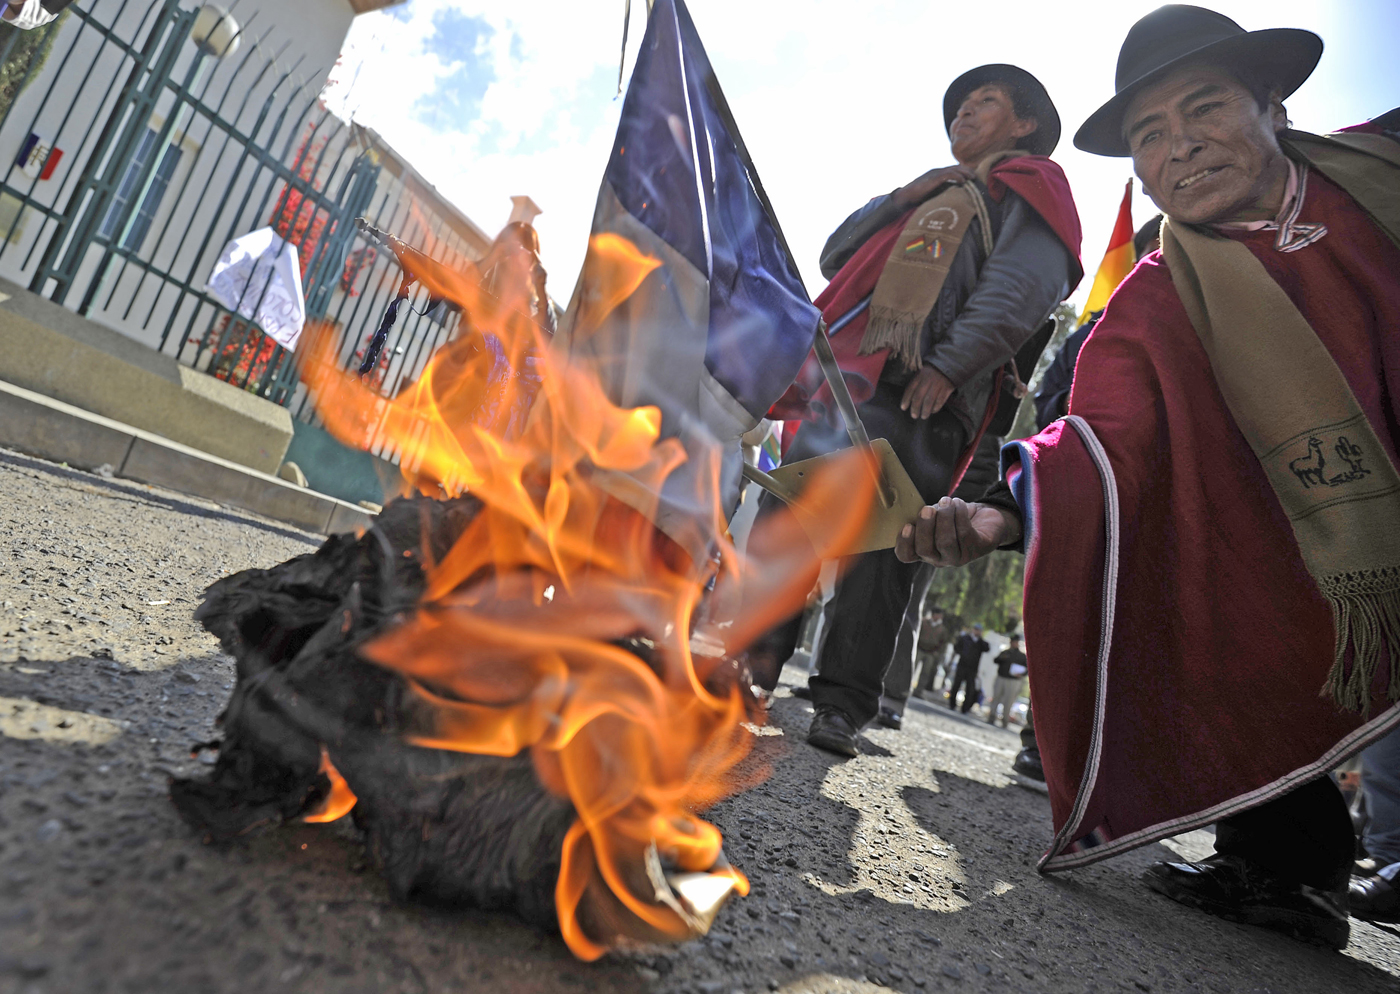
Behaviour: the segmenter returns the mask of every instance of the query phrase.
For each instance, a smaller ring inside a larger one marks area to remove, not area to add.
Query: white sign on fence
[[[237,314],[257,322],[261,329],[289,351],[294,350],[305,322],[305,303],[296,247],[279,236],[270,228],[263,228],[232,240],[225,247],[210,276],[206,289],[214,299]]]

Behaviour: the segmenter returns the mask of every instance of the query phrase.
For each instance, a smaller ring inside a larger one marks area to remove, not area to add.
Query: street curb
[[[107,465],[116,476],[197,496],[323,534],[332,534],[370,526],[372,515],[357,505],[299,487],[278,478],[81,409],[0,380],[0,445],[34,456],[91,471]]]
[[[0,277],[0,339],[7,345],[0,353],[0,380],[22,388],[264,473],[276,474],[295,433],[288,409],[178,362],[174,356],[82,316]]]

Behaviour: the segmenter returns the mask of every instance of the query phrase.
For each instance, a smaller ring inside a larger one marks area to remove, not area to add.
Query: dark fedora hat
[[[969,93],[989,83],[1001,83],[1020,91],[1029,105],[1028,115],[1034,117],[1038,124],[1036,131],[1022,140],[1026,149],[1036,155],[1048,156],[1058,143],[1061,129],[1058,113],[1045,88],[1036,77],[1021,68],[1007,64],[988,64],[967,71],[954,80],[946,92],[943,103],[945,130],[949,130],[960,106]]]
[[[1122,132],[1127,106],[1144,87],[1151,85],[1182,65],[1201,63],[1248,74],[1252,80],[1278,88],[1285,99],[1309,77],[1320,58],[1324,43],[1315,33],[1300,29],[1278,28],[1248,32],[1226,16],[1194,5],[1165,5],[1139,19],[1130,30],[1120,50],[1115,79],[1115,96],[1087,119],[1074,137],[1074,144],[1084,151],[1107,156],[1128,156],[1131,152]]]

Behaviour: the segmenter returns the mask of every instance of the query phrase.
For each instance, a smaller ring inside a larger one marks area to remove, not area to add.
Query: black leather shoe
[[[812,693],[809,684],[802,684],[794,687],[792,691],[792,695],[797,698],[808,700],[812,699]]]
[[[818,706],[809,727],[808,743],[818,748],[841,755],[852,757],[857,755],[857,735],[858,729],[852,720],[840,709],[830,706]]]
[[[1374,875],[1365,877],[1352,877],[1349,886],[1349,908],[1351,915],[1359,919],[1373,922],[1400,923],[1400,890],[1390,881],[1381,876]]]
[[[1045,780],[1042,762],[1038,748],[1026,747],[1019,752],[1012,764],[1013,778],[1019,785],[1036,792],[1048,795],[1048,786]]]
[[[1240,857],[1218,853],[1200,862],[1158,862],[1144,871],[1143,880],[1153,890],[1185,905],[1225,919],[1268,928],[1307,943],[1341,949],[1349,940],[1346,890],[1330,891],[1281,880],[1272,873]]]
[[[1025,777],[1044,783],[1045,779],[1041,757],[1038,749],[1028,747],[1022,749],[1014,759],[1012,768],[1017,773]]]
[[[876,720],[878,724],[885,727],[897,730],[902,727],[902,717],[901,713],[891,708],[882,706],[879,710]]]

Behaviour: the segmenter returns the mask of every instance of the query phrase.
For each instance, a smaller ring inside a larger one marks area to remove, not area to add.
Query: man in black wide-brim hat
[[[831,281],[816,301],[832,333],[832,347],[871,438],[887,438],[926,501],[933,501],[957,488],[984,434],[1001,435],[1015,411],[1013,359],[1028,348],[1037,354],[1048,336],[1033,338],[1055,307],[1081,279],[1079,220],[1066,177],[1050,156],[1060,137],[1060,119],[1048,94],[1034,75],[1016,66],[992,63],[965,72],[948,87],[941,109],[956,164],[931,170],[891,193],[876,197],[849,217],[828,239],[821,256],[821,270]],[[822,749],[854,757],[859,729],[878,714],[882,684],[918,571],[884,550],[851,557],[844,563],[818,674],[810,682],[815,712],[807,740]],[[768,416],[787,421],[796,441],[784,440],[786,462],[819,456],[851,444],[814,356]],[[795,645],[800,617],[774,629],[748,652],[758,682],[771,684]],[[923,142],[927,132],[923,109],[913,112],[908,139]],[[999,429],[992,418],[1003,413],[1007,424]]]
[[[1313,33],[1289,28],[1250,32],[1209,9],[1172,4],[1145,16],[1131,29],[1119,55],[1115,95],[1077,132],[1076,145],[1095,154],[1132,157],[1136,174],[1164,215],[1160,252],[1147,255],[1120,286],[1080,353],[1067,417],[1002,451],[1005,481],[975,504],[950,499],[925,509],[899,540],[899,557],[956,566],[1000,546],[1021,545],[1028,555],[1024,613],[1037,729],[1057,831],[1041,869],[1071,868],[1215,822],[1217,854],[1201,862],[1157,863],[1145,874],[1148,886],[1184,904],[1339,949],[1348,942],[1348,879],[1354,853],[1351,824],[1329,770],[1400,722],[1400,334],[1400,143],[1387,117],[1325,137],[1290,130],[1283,102],[1317,66],[1323,42]]]

